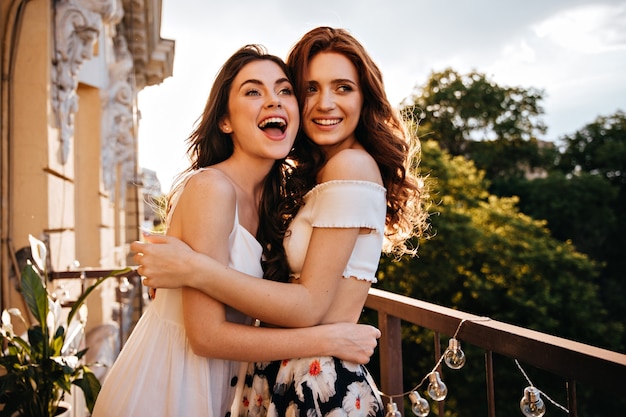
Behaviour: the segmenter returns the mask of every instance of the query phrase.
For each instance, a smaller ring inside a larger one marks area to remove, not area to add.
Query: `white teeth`
[[[263,120],[259,125],[259,128],[263,128],[270,124],[277,124],[282,127],[282,126],[286,126],[286,120],[282,118],[278,117],[274,117]]]
[[[328,126],[333,125],[339,124],[341,120],[339,119],[316,119],[313,121],[317,124]]]

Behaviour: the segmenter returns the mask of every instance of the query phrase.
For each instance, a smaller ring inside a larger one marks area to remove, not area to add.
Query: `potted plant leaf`
[[[48,417],[55,416],[65,393],[69,393],[72,385],[78,386],[84,394],[87,409],[91,412],[100,389],[100,382],[83,359],[87,349],[77,351],[76,335],[80,333],[76,329],[84,329],[86,318],[84,302],[91,292],[107,278],[129,272],[130,268],[114,271],[105,277],[99,278],[96,282],[86,289],[73,305],[66,320],[62,320],[62,308],[47,290],[47,279],[45,265],[45,246],[30,235],[34,264],[29,262],[21,273],[21,293],[35,321],[30,327],[22,314],[16,307],[2,312],[0,356],[0,416]],[[15,317],[21,320],[27,329],[27,334],[21,336],[14,333],[11,317]]]

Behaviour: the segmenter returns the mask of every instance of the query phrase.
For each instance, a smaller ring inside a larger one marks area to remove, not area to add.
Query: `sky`
[[[626,0],[392,0],[221,0],[162,0],[161,38],[176,41],[173,75],[158,85],[145,88],[138,94],[139,120],[139,163],[141,167],[156,171],[163,191],[168,192],[174,177],[189,165],[186,140],[204,108],[214,77],[228,57],[244,44],[258,43],[267,47],[270,53],[285,58],[291,46],[308,30],[321,25],[346,28],[361,42],[382,71],[387,94],[392,104],[398,106],[435,72],[450,68],[462,74],[478,71],[500,86],[543,89],[545,98],[540,103],[544,109],[543,121],[549,127],[546,135],[540,139],[556,141],[564,135],[571,134],[598,118],[626,109]]]

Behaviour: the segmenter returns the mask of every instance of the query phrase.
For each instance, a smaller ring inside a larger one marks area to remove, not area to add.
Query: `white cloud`
[[[599,4],[590,5],[562,12],[555,15],[534,26],[534,31],[539,38],[545,38],[559,46],[579,53],[594,54],[626,50],[626,5],[610,5]]]
[[[515,44],[511,44],[507,45],[503,48],[503,58],[509,61],[514,64],[524,63],[525,64],[532,64],[536,63],[536,53],[535,51],[524,38]]]

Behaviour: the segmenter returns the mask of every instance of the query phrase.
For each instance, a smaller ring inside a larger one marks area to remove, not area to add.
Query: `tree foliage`
[[[585,126],[573,134],[562,137],[563,148],[558,165],[565,173],[574,173],[583,172],[604,177],[613,184],[622,188],[626,187],[626,113],[619,110],[612,115],[599,117],[593,122]]]
[[[509,140],[495,139],[497,140],[472,141],[468,143],[466,155],[474,162],[477,168],[484,171],[487,178],[496,183],[500,179],[540,178],[553,171],[558,152],[556,146],[551,142],[542,141],[534,138],[527,140],[518,138]],[[490,191],[495,190],[490,187]]]
[[[421,138],[436,140],[442,148],[454,155],[462,155],[473,161],[489,182],[488,191],[500,197],[516,197],[521,211],[535,219],[545,221],[551,235],[562,242],[571,242],[577,250],[590,256],[600,267],[597,281],[604,305],[615,316],[626,316],[626,309],[622,296],[626,291],[623,272],[626,268],[626,257],[622,256],[626,237],[626,218],[622,215],[626,210],[626,113],[618,110],[615,114],[599,117],[576,132],[561,139],[559,143],[540,140],[539,135],[545,133],[545,126],[541,120],[543,92],[532,88],[504,87],[492,82],[485,75],[475,72],[461,75],[450,69],[437,73],[433,73],[423,86],[416,88],[411,103],[403,110],[422,120],[418,131]],[[626,335],[616,346],[620,351],[626,347]]]
[[[589,199],[593,199],[597,202],[580,208],[580,216],[571,223],[572,230],[579,231],[584,227],[579,223],[588,218],[595,219],[600,216],[599,207],[605,215],[607,206],[612,213],[606,215],[605,221],[593,237],[600,235],[601,239],[591,240],[593,246],[585,247],[585,240],[589,237],[582,234],[571,237],[575,244],[586,250],[596,258],[604,262],[604,267],[601,274],[602,292],[607,307],[618,317],[626,317],[626,306],[624,302],[626,291],[626,283],[624,279],[624,270],[626,270],[626,258],[623,251],[626,246],[626,219],[623,215],[626,211],[626,112],[619,110],[611,115],[598,117],[595,121],[584,126],[573,134],[562,138],[562,151],[557,165],[574,183],[588,177],[594,178],[598,186],[589,189]],[[621,350],[626,346],[626,335],[622,335]],[[552,218],[558,217],[558,213],[552,213]]]
[[[386,290],[563,337],[609,348],[615,348],[614,335],[623,333],[622,323],[608,315],[598,296],[598,266],[586,256],[576,251],[572,244],[553,239],[544,221],[535,220],[519,211],[516,197],[498,197],[489,193],[484,174],[470,160],[442,151],[435,141],[423,141],[422,170],[428,176],[432,195],[431,220],[434,236],[419,243],[419,257],[399,261],[383,258],[379,270],[379,286]],[[486,415],[485,404],[472,399],[484,393],[484,367],[481,351],[466,346],[466,353],[472,358],[463,370],[445,373],[449,386],[455,393],[447,406],[454,415]],[[433,365],[432,334],[426,330],[412,326],[403,330],[403,349],[405,388],[415,386]],[[498,357],[496,402],[506,411],[502,415],[515,415],[525,382],[511,359]],[[554,391],[563,392],[561,384]]]
[[[462,157],[453,157],[441,150],[434,141],[423,142],[422,169],[428,173],[433,200],[431,219],[433,238],[419,242],[419,257],[396,262],[388,259],[381,262],[380,281],[385,288],[416,298],[514,324],[573,339],[597,344],[600,340],[611,349],[613,326],[597,295],[598,266],[584,254],[576,251],[573,245],[553,238],[544,221],[535,220],[518,210],[518,197],[498,197],[487,192],[488,183],[482,171],[477,170],[472,162]],[[594,323],[589,326],[580,326],[580,323]],[[579,308],[582,303],[588,307],[583,310]]]
[[[571,241],[575,247],[602,265],[599,277],[600,293],[605,306],[614,317],[626,317],[626,306],[623,301],[623,296],[626,292],[626,283],[623,278],[623,272],[626,268],[624,249],[626,242],[626,220],[623,215],[626,210],[626,183],[623,178],[626,165],[626,114],[619,110],[612,115],[601,116],[572,134],[562,137],[553,163],[545,165],[546,177],[538,179],[505,175],[493,176],[491,191],[502,196],[519,195],[521,210],[537,219],[545,219],[553,236],[563,241]],[[621,343],[617,343],[617,349],[623,351],[626,346],[626,334],[622,334]]]
[[[618,189],[614,187],[604,178],[586,173],[581,173],[575,176],[567,176],[559,172],[554,172],[546,177],[530,180],[523,178],[494,179],[495,186],[491,188],[497,195],[515,195],[519,197],[519,206],[521,211],[530,215],[534,218],[545,220],[552,236],[562,241],[571,241],[577,250],[588,255],[596,261],[605,262],[607,253],[605,249],[613,230],[618,227],[618,218],[615,208],[618,196]]]
[[[454,155],[466,154],[468,142],[478,140],[529,140],[545,132],[546,128],[541,118],[544,109],[538,104],[543,97],[543,91],[531,88],[500,86],[479,72],[472,72],[462,75],[449,68],[441,72],[433,72],[425,84],[415,90],[405,111],[413,113],[414,119],[422,121],[418,132],[421,138],[437,141],[443,149]]]

